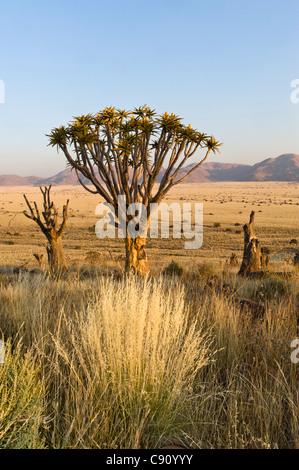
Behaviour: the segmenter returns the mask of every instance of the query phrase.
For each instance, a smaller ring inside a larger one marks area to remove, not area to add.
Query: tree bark
[[[242,276],[248,276],[251,272],[261,271],[262,268],[261,263],[262,255],[260,243],[256,238],[254,234],[254,222],[255,214],[252,210],[250,217],[250,222],[243,226],[244,234],[244,249],[242,265],[238,274]]]
[[[126,261],[125,268],[126,272],[130,272],[144,276],[148,274],[149,271],[147,255],[145,251],[146,238],[142,238],[138,237],[136,238],[132,238],[127,235],[126,240]]]
[[[52,238],[50,241],[49,245],[47,247],[48,261],[50,269],[65,270],[68,268],[67,263],[65,258],[63,246],[61,237],[57,237],[59,238]]]

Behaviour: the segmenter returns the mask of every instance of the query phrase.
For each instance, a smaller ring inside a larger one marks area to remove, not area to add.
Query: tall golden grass
[[[36,389],[29,391],[16,379],[19,401],[31,403],[32,393],[38,406],[30,408],[26,419],[39,424],[34,429],[34,440],[30,438],[27,446],[63,448],[153,448],[176,442],[196,448],[298,448],[299,413],[298,370],[292,362],[290,344],[297,334],[298,284],[274,279],[266,281],[240,281],[227,273],[227,278],[242,296],[266,302],[266,313],[263,319],[253,321],[249,314],[241,313],[233,298],[206,288],[206,279],[201,270],[178,277],[165,275],[154,279],[140,279],[132,277],[95,276],[81,280],[79,273],[57,279],[44,277],[28,278],[0,288],[0,325],[5,341],[12,341],[11,353],[17,363],[33,374]],[[11,419],[15,430],[23,429],[23,417],[16,414]],[[0,446],[11,446],[7,434],[2,436],[0,426]],[[4,401],[0,411],[4,413],[7,406]],[[0,364],[0,374],[5,369]]]

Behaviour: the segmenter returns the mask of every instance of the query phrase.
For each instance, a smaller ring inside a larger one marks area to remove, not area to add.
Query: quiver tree
[[[116,226],[119,222],[118,196],[126,196],[126,207],[135,203],[142,203],[147,211],[147,229],[150,221],[150,205],[154,203],[159,204],[171,188],[187,179],[208,157],[209,153],[218,151],[220,145],[214,138],[182,124],[180,118],[173,114],[156,115],[150,108],[144,106],[132,111],[126,111],[107,108],[95,115],[90,114],[76,118],[66,126],[54,128],[48,136],[50,145],[63,152],[69,165],[75,170],[80,183],[87,191],[102,196],[107,203],[113,206],[116,218]],[[133,237],[126,231],[125,241],[126,245],[126,270],[142,274],[147,272],[147,257],[145,249],[146,235]],[[180,171],[193,155],[199,160],[182,176]],[[125,214],[126,227],[135,216]],[[200,150],[204,152],[200,158],[197,154]],[[91,187],[86,184],[91,183]]]
[[[46,246],[48,257],[48,261],[50,269],[54,269],[63,270],[67,268],[67,266],[62,243],[62,234],[66,226],[68,214],[69,199],[63,207],[62,220],[60,223],[58,217],[58,210],[51,200],[50,195],[51,186],[44,188],[40,187],[43,197],[43,210],[41,216],[36,202],[34,202],[34,207],[32,207],[25,194],[23,195],[29,210],[30,211],[23,211],[24,215],[38,224],[42,232],[46,236],[48,243]]]
[[[239,275],[246,276],[253,272],[261,271],[262,265],[262,253],[260,243],[256,238],[254,232],[254,225],[255,213],[256,212],[252,211],[250,217],[250,221],[243,226],[244,234],[244,246],[243,259],[239,273]]]

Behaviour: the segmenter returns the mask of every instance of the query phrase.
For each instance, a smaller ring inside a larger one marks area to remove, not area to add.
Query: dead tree
[[[262,265],[261,261],[262,259],[262,255],[260,243],[256,238],[254,232],[254,223],[255,213],[256,212],[252,211],[250,217],[250,221],[243,226],[244,234],[244,249],[242,265],[238,274],[242,276],[247,276],[253,272],[261,271]]]
[[[44,255],[42,254],[34,253],[33,255],[37,261],[40,268],[42,268],[43,263],[43,259]]]
[[[50,195],[51,186],[43,188],[44,190],[40,187],[43,197],[43,209],[42,213],[43,221],[36,203],[34,201],[34,209],[29,202],[25,194],[23,195],[30,212],[23,211],[24,215],[38,224],[42,232],[46,236],[48,243],[46,246],[48,257],[48,261],[50,269],[54,269],[63,270],[67,268],[67,264],[64,253],[62,242],[62,234],[66,226],[68,211],[69,199],[63,207],[62,222],[59,224],[58,217],[58,210],[51,200]]]
[[[152,204],[159,204],[171,188],[187,179],[208,157],[211,152],[219,151],[220,145],[213,136],[209,136],[189,126],[183,125],[180,117],[167,113],[157,116],[153,109],[143,106],[132,111],[118,110],[114,108],[106,108],[95,115],[90,114],[77,117],[69,125],[54,128],[48,136],[50,145],[63,152],[69,164],[75,171],[81,185],[89,192],[100,195],[114,210],[116,228],[120,222],[123,228],[126,251],[126,271],[144,274],[148,271],[147,255],[145,250],[147,230],[149,228]],[[128,210],[134,204],[142,204],[145,209],[146,218],[142,234],[132,234],[129,226],[134,217]],[[125,211],[119,211],[119,196],[125,198]],[[187,166],[192,156],[198,158],[194,165]]]

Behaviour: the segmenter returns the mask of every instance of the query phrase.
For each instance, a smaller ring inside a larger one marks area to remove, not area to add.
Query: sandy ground
[[[243,245],[243,236],[242,225],[248,221],[251,210],[256,210],[256,234],[263,245],[271,249],[271,261],[277,262],[293,256],[297,246],[289,244],[292,238],[299,239],[299,183],[206,183],[202,184],[185,184],[173,189],[166,197],[165,202],[199,202],[204,204],[204,245],[198,250],[184,250],[184,241],[176,239],[148,239],[148,255],[152,268],[158,270],[174,260],[185,266],[197,264],[207,260],[215,263],[224,262],[234,251],[241,260]],[[63,239],[67,257],[70,263],[81,265],[92,262],[104,265],[115,264],[122,265],[124,254],[124,245],[122,240],[101,240],[96,237],[94,227],[99,218],[95,214],[95,208],[102,198],[87,192],[81,186],[57,186],[52,188],[52,198],[60,210],[67,199],[70,199],[69,219]],[[44,244],[46,240],[36,224],[24,216],[22,212],[26,206],[22,194],[26,193],[30,201],[36,201],[41,208],[42,196],[38,187],[0,187],[0,266],[18,266],[28,261],[32,267],[37,265],[32,253],[46,253]],[[220,223],[220,227],[214,227],[215,223]]]

